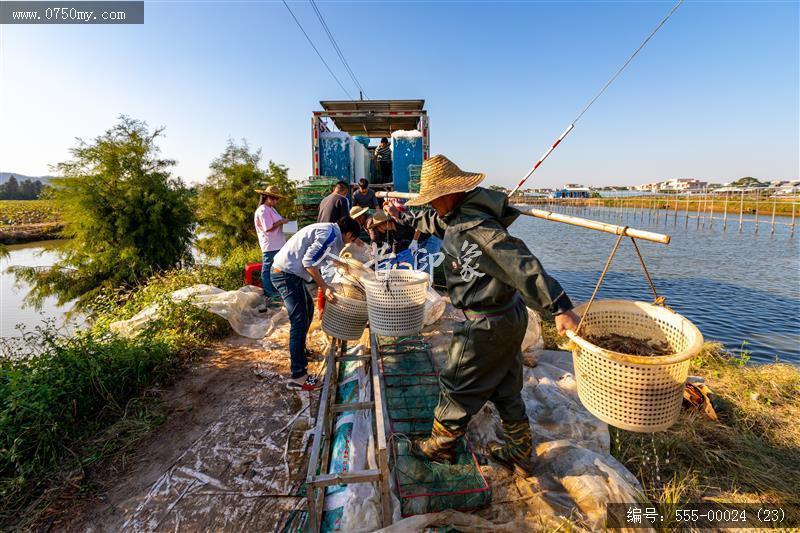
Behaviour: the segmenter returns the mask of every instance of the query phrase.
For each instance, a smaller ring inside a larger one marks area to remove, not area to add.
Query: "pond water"
[[[713,228],[697,229],[694,220],[686,227],[679,217],[676,225],[669,217],[665,228],[663,213],[657,226],[653,219],[633,219],[633,213],[624,213],[620,223],[618,210],[593,209],[567,213],[669,234],[673,238],[669,246],[640,241],[640,248],[659,292],[666,297],[668,305],[694,322],[707,340],[721,341],[731,350],[748,350],[753,361],[781,360],[800,364],[800,234],[790,239],[788,226],[777,225],[773,236],[763,223],[758,235],[747,224],[741,234],[733,223],[725,233],[716,220]],[[511,226],[512,233],[523,239],[541,260],[547,270],[559,279],[576,304],[589,298],[616,237],[590,230],[522,216]],[[45,301],[41,311],[21,307],[28,287],[15,285],[14,276],[6,272],[8,265],[45,266],[53,264],[58,240],[10,247],[10,257],[0,260],[0,337],[19,335],[15,327],[19,322],[30,329],[49,317],[62,321],[66,308],[57,306],[52,298]],[[630,241],[626,239],[622,243],[599,294],[598,298],[619,298],[652,301],[652,295]]]
[[[29,285],[16,283],[15,276],[7,271],[10,266],[50,266],[55,262],[58,248],[64,241],[53,240],[6,246],[10,255],[0,260],[0,337],[15,337],[21,335],[19,325],[30,331],[37,326],[44,325],[46,321],[54,322],[55,326],[69,331],[81,322],[78,318],[66,321],[65,317],[71,306],[58,306],[55,297],[47,297],[39,310],[23,304],[29,289]]]
[[[580,208],[564,213],[671,235],[670,245],[637,241],[657,291],[665,297],[669,306],[695,323],[706,339],[723,342],[731,351],[747,350],[754,361],[773,361],[777,358],[800,365],[800,235],[790,238],[788,225],[777,224],[773,236],[763,221],[757,235],[751,223],[738,232],[737,223],[728,225],[727,231],[723,231],[721,221],[714,221],[714,226],[697,229],[695,220],[691,220],[687,228],[680,212],[676,224],[671,212],[667,220],[662,212],[656,225],[655,218],[624,210],[620,219],[618,210]],[[617,236],[591,230],[523,216],[511,226],[512,233],[523,239],[540,259],[547,270],[558,279],[576,303],[589,299]],[[652,301],[652,293],[630,239],[624,238],[597,297]]]

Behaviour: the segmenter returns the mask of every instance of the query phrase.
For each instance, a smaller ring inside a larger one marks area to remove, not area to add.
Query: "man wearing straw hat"
[[[262,266],[261,275],[263,292],[268,304],[275,299],[277,294],[270,278],[270,274],[274,258],[286,241],[282,226],[289,221],[281,216],[275,208],[279,200],[284,197],[276,186],[271,185],[267,187],[255,190],[259,195],[259,204],[254,214],[254,223],[259,243],[262,253]],[[267,311],[266,307],[260,310]]]
[[[553,312],[559,333],[577,327],[578,317],[572,310],[573,305],[560,284],[546,273],[538,260],[521,240],[510,235],[507,229],[520,213],[508,204],[506,194],[478,187],[485,174],[463,171],[444,156],[438,155],[424,162],[422,170],[420,195],[406,205],[431,205],[435,211],[427,210],[414,216],[399,213],[391,206],[385,207],[394,216],[407,216],[416,229],[441,238],[448,294],[453,305],[464,312],[466,319],[454,331],[445,366],[440,374],[440,394],[431,436],[412,443],[412,451],[417,455],[436,462],[454,461],[457,440],[463,435],[470,419],[489,400],[495,405],[502,420],[505,444],[493,443],[489,448],[491,457],[505,467],[527,476],[531,473],[532,435],[521,392],[523,381],[521,345],[526,331],[528,317],[526,307]]]

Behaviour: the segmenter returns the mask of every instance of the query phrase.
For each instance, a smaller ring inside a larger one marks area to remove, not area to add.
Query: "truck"
[[[367,179],[371,188],[409,193],[410,169],[418,166],[429,157],[429,118],[424,107],[425,99],[412,100],[370,100],[320,101],[322,110],[313,112],[311,124],[312,136],[312,167],[314,176],[334,177],[354,185],[362,178]],[[389,182],[383,184],[376,167],[374,153],[382,137],[390,140],[392,151],[392,176]]]

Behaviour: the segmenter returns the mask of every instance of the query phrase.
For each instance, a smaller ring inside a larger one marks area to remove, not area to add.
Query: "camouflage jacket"
[[[523,241],[509,234],[507,228],[520,214],[518,210],[508,205],[507,195],[479,187],[467,194],[463,202],[444,218],[430,208],[415,215],[407,213],[401,215],[423,233],[430,233],[443,240],[442,251],[445,255],[443,264],[449,297],[457,309],[489,309],[509,304],[518,291],[527,307],[537,310],[545,310],[557,314],[573,309],[572,303],[560,284],[548,274]]]

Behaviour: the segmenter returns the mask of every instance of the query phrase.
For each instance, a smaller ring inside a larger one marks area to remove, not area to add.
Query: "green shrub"
[[[234,290],[243,286],[244,282],[244,274],[245,266],[249,263],[262,262],[262,254],[258,246],[241,246],[236,248],[227,254],[218,270],[216,279],[219,287],[228,290]]]
[[[78,145],[70,150],[73,159],[57,164],[58,177],[52,180],[49,194],[59,210],[64,225],[63,236],[70,239],[59,248],[59,261],[50,269],[14,267],[16,275],[33,286],[27,297],[28,302],[39,306],[47,296],[56,296],[60,305],[73,300],[76,308],[81,309],[98,294],[113,288],[130,286],[151,275],[190,262],[194,219],[189,191],[180,180],[170,174],[174,161],[160,157],[157,141],[162,134],[162,128],[150,132],[146,124],[123,116],[116,125],[92,141],[79,140]]]
[[[223,275],[220,268],[206,266],[189,269],[180,269],[152,276],[145,282],[130,290],[109,291],[95,298],[90,307],[93,318],[92,327],[95,332],[102,333],[109,331],[110,324],[117,321],[128,320],[147,307],[154,305],[158,306],[158,317],[148,323],[142,334],[168,344],[171,348],[190,352],[213,340],[221,338],[230,333],[230,326],[225,319],[195,306],[188,300],[175,302],[169,297],[173,292],[196,284],[221,285]]]

